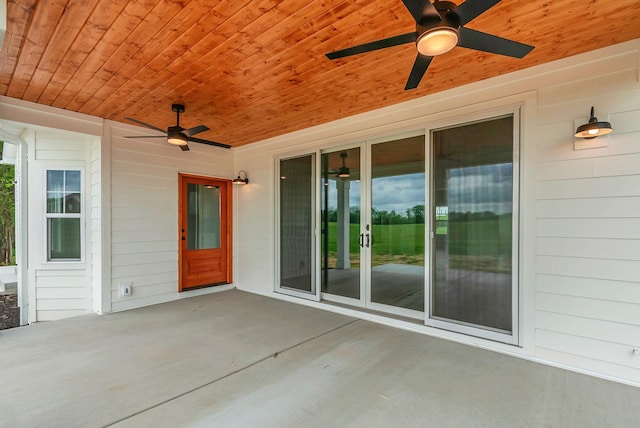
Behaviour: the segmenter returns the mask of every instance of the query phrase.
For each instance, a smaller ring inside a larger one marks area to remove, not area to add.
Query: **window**
[[[47,261],[77,261],[81,260],[82,235],[81,230],[81,209],[82,205],[81,194],[81,170],[46,170],[46,217],[47,239]]]

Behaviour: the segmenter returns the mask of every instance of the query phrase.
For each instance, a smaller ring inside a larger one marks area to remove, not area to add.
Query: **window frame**
[[[83,167],[70,165],[48,165],[43,168],[42,186],[43,192],[42,200],[43,221],[42,237],[43,241],[43,263],[49,265],[63,265],[68,266],[72,264],[77,265],[85,263],[85,241],[86,237],[85,224],[86,199],[85,190],[85,171]],[[80,172],[80,188],[78,193],[80,194],[80,213],[48,213],[48,175],[49,171]],[[50,243],[51,243],[49,226],[50,220],[57,218],[75,218],[79,219],[79,223],[80,232],[79,236],[80,244],[80,258],[51,258],[51,252]]]

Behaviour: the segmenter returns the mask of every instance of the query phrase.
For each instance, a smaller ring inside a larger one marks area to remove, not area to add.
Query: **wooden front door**
[[[231,283],[231,181],[184,174],[179,174],[179,291],[187,290],[192,288]]]

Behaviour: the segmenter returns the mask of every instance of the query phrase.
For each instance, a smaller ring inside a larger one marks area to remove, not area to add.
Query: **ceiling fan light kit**
[[[459,38],[459,34],[456,29],[445,27],[439,27],[426,31],[419,36],[416,42],[417,49],[420,54],[427,56],[434,56],[441,55],[450,51],[457,45]]]
[[[169,127],[167,134],[168,134],[167,138],[167,142],[170,144],[180,146],[184,146],[188,144],[188,139],[186,135],[182,134],[179,130],[171,129],[176,127]]]
[[[468,23],[501,1],[499,0],[467,0],[459,5],[449,1],[434,0],[434,4],[429,0],[402,0],[405,6],[413,17],[416,23],[416,31],[375,41],[328,53],[326,56],[331,60],[413,42],[416,44],[417,55],[404,90],[414,89],[418,86],[434,57],[447,53],[457,46],[521,59],[535,47],[463,27]]]

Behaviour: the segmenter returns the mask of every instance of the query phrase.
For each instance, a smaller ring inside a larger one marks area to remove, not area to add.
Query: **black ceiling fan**
[[[467,0],[458,6],[454,2],[437,0],[433,3],[428,0],[402,0],[405,6],[416,21],[416,31],[375,41],[325,54],[330,59],[335,59],[413,42],[416,43],[418,53],[404,90],[416,88],[419,84],[434,56],[444,54],[456,46],[518,58],[523,58],[535,47],[464,27],[468,23],[499,2],[501,0]]]
[[[126,117],[125,119],[135,123],[160,132],[166,135],[140,136],[128,136],[125,138],[166,138],[168,143],[178,146],[182,151],[189,151],[188,142],[195,142],[225,148],[230,148],[230,145],[193,137],[193,135],[209,130],[208,126],[202,125],[186,129],[180,126],[180,113],[185,112],[185,106],[181,104],[171,104],[172,111],[176,113],[176,125],[170,126],[165,130],[150,124],[132,118]]]

